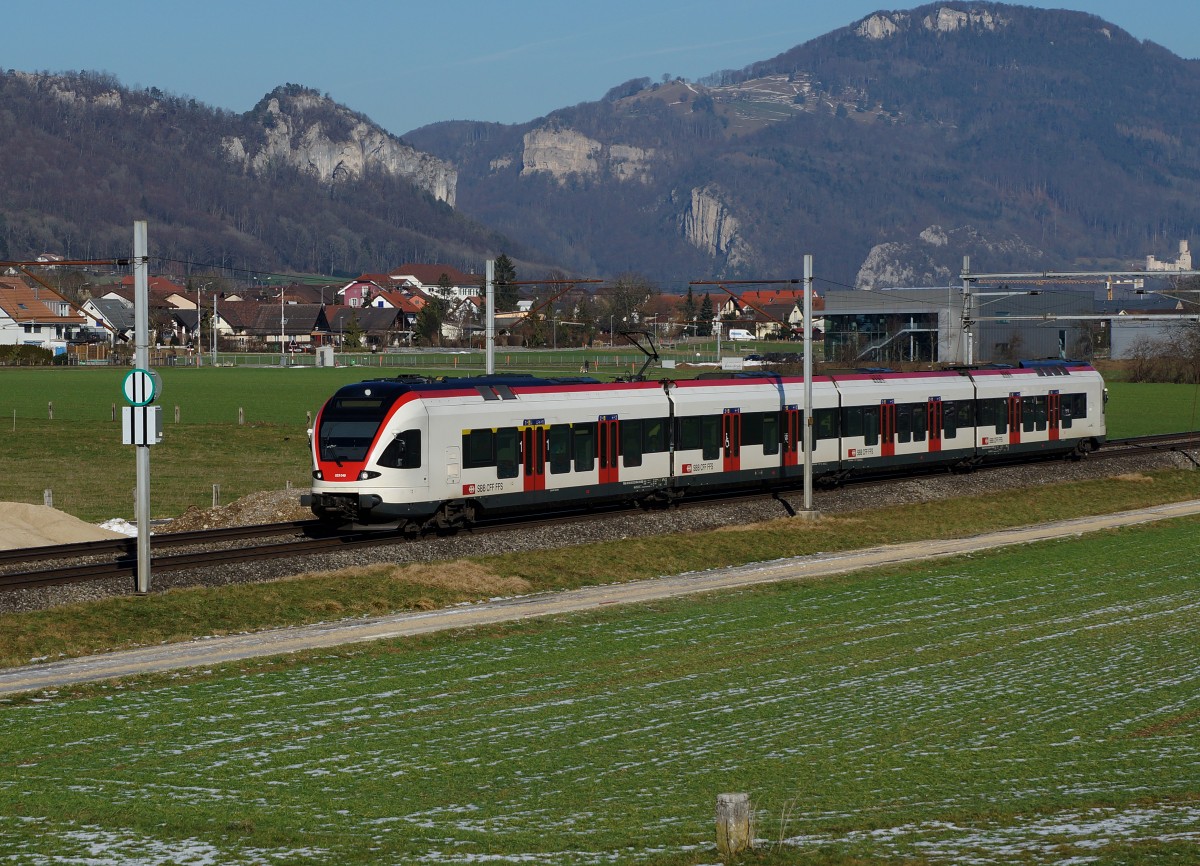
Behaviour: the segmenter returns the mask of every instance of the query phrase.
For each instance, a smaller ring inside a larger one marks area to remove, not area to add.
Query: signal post
[[[122,389],[129,406],[123,407],[122,416],[123,444],[135,445],[136,451],[136,467],[137,581],[136,590],[140,595],[150,591],[150,468],[149,447],[161,441],[161,407],[151,405],[161,394],[161,378],[149,368],[149,322],[147,221],[134,221],[134,273],[135,347],[134,368],[124,379]]]

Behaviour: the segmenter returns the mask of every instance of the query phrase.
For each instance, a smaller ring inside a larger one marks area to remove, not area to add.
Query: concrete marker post
[[[749,795],[745,793],[718,794],[716,804],[716,830],[718,854],[725,859],[739,854],[753,848],[753,820]]]

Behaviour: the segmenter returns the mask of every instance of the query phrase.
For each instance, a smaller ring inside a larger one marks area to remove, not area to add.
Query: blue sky
[[[113,73],[125,86],[158,88],[240,114],[275,87],[288,81],[318,89],[398,135],[435,121],[461,119],[516,123],[532,120],[555,109],[600,98],[609,88],[632,78],[668,75],[694,79],[722,69],[739,69],[887,7],[870,0],[673,0],[510,0],[506,4],[479,0],[236,0],[0,0],[6,38],[0,44],[0,68],[27,71],[93,70]],[[1116,0],[1033,2],[1022,5],[1090,11],[1142,39],[1156,42],[1185,58],[1200,58],[1200,28],[1195,26],[1195,0]],[[920,3],[889,7],[909,10]]]

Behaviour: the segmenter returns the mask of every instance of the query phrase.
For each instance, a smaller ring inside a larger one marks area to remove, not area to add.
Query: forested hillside
[[[356,176],[320,177],[282,159],[267,158],[253,171],[230,157],[228,139],[261,144],[268,132],[264,106],[273,98],[285,107],[306,94],[314,105],[304,114],[309,125],[318,124],[335,140],[361,118],[331,103],[323,105],[304,88],[282,87],[244,117],[150,89],[132,92],[107,75],[85,73],[62,77],[10,72],[0,76],[0,258],[28,259],[46,251],[84,259],[129,255],[134,219],[148,219],[153,254],[170,259],[254,270],[288,269],[329,274],[355,274],[406,261],[436,260],[477,266],[490,248],[513,247],[405,179],[371,168]]]

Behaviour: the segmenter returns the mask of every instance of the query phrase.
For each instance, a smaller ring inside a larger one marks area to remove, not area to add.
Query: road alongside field
[[[1109,529],[1200,514],[1200,499],[1114,514],[1080,518],[956,539],[927,541],[791,559],[641,581],[544,594],[426,612],[416,612],[205,639],[22,667],[0,672],[0,694],[52,689],[113,678],[215,665],[242,660],[383,639],[416,636],[440,631],[468,629],[529,618],[567,614],[615,605],[634,604],[699,593],[734,590],[759,584],[819,578],[858,570],[971,553],[1001,547],[1076,536]]]

